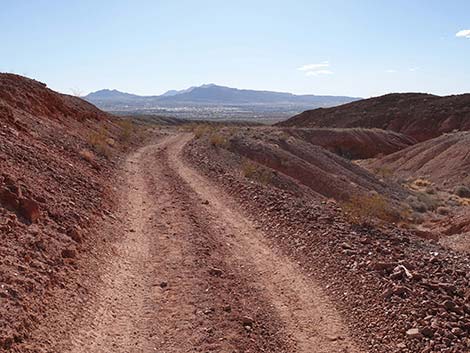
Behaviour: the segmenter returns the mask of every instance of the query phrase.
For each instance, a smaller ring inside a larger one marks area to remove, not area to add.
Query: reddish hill
[[[110,206],[105,192],[112,162],[94,150],[89,137],[105,130],[108,137],[116,137],[118,128],[109,121],[110,116],[81,99],[56,93],[37,81],[11,74],[0,74],[0,270],[1,276],[0,349],[15,352],[44,351],[44,342],[50,342],[60,331],[48,333],[40,339],[32,337],[35,327],[50,320],[44,314],[45,307],[54,307],[50,294],[59,290],[64,297],[69,284],[78,282],[73,280],[77,265],[74,259],[87,249],[96,245],[99,241],[96,234],[90,231],[96,219],[101,218]],[[95,143],[105,143],[96,139]],[[111,152],[114,147],[108,146]]]
[[[468,183],[470,187],[470,132],[460,132],[458,133],[448,134],[426,141],[420,143],[374,161],[367,164],[373,169],[381,169],[385,168],[391,171],[395,177],[408,178],[412,177],[417,178],[425,178],[443,187],[454,188],[463,183]]]
[[[447,96],[443,97],[418,93],[407,93],[403,94],[390,94],[354,102],[331,108],[323,108],[306,111],[283,122],[278,123],[277,126],[302,127],[309,127],[348,128],[352,127],[377,128],[399,132],[410,136],[420,141],[426,140],[454,130],[470,130],[470,94]]]
[[[213,157],[222,160],[223,164],[230,164],[230,168],[250,177],[254,180],[258,180],[284,190],[296,190],[297,195],[309,194],[317,198],[331,198],[341,201],[348,201],[352,196],[359,195],[363,196],[373,192],[395,200],[400,200],[406,197],[406,192],[397,185],[389,185],[382,182],[376,176],[345,158],[333,153],[322,146],[327,145],[332,149],[342,149],[342,153],[357,154],[363,153],[359,144],[350,150],[346,150],[346,143],[330,144],[335,140],[339,141],[348,135],[346,131],[338,132],[327,130],[303,129],[242,128],[234,129],[227,128],[218,130],[214,128],[212,132],[208,131],[200,138],[203,146],[205,141],[210,140],[213,145],[224,144],[225,148],[218,151],[219,155]],[[367,132],[363,130],[363,136],[368,136]],[[330,136],[335,137],[328,142]]]
[[[377,129],[362,129],[358,128],[346,129],[298,129],[288,128],[280,130],[287,136],[291,136],[305,141],[314,145],[320,146],[332,152],[348,159],[363,159],[372,158],[381,155],[386,155],[393,153],[417,143],[414,139],[405,135],[394,132]]]
[[[98,120],[107,118],[109,115],[103,112],[91,104],[79,98],[67,95],[57,93],[47,88],[45,84],[35,80],[12,74],[0,74],[0,112],[3,119],[14,119],[15,115],[24,116],[28,114],[38,117],[49,119],[60,120],[62,124],[67,123],[69,119],[82,121],[89,120]]]
[[[202,136],[187,145],[184,152],[187,159],[204,174],[227,190],[242,203],[242,208],[276,245],[297,261],[313,278],[321,272],[324,286],[336,300],[335,304],[346,313],[351,327],[359,333],[360,341],[367,344],[370,352],[433,352],[444,351],[453,345],[455,352],[467,352],[469,346],[451,332],[462,322],[468,322],[469,300],[468,256],[456,254],[431,242],[425,241],[390,224],[380,228],[352,226],[337,202],[312,197],[306,192],[297,193],[294,184],[279,184],[283,176],[288,175],[294,182],[306,184],[319,193],[341,191],[350,193],[364,187],[378,188],[379,183],[362,170],[353,168],[349,162],[317,146],[309,146],[292,137],[281,143],[269,133],[253,129],[252,133],[236,132],[225,143],[216,137],[225,133],[219,132],[207,140]],[[260,166],[275,168],[276,173],[253,175],[239,165],[240,155],[254,158]],[[381,186],[384,191],[393,187],[393,183],[388,180]],[[451,309],[457,301],[464,309],[458,312]],[[398,267],[409,274],[398,273]],[[470,331],[465,323],[465,335]]]
[[[424,185],[423,191],[428,194],[426,198],[437,201],[444,213],[439,215],[427,215],[432,217],[422,228],[435,234],[435,238],[440,238],[445,244],[459,250],[470,251],[467,235],[470,231],[470,215],[469,211],[470,199],[470,132],[458,132],[441,136],[415,145],[385,157],[374,160],[360,162],[373,171],[381,171],[394,180],[399,180],[416,185]],[[450,239],[449,235],[455,236]]]

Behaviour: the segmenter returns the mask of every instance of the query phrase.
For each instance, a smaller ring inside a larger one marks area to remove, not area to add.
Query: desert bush
[[[214,128],[208,125],[205,125],[199,124],[194,126],[193,132],[196,138],[197,139],[198,139],[207,134],[211,133],[214,129]]]
[[[414,185],[415,185],[419,187],[426,187],[432,184],[431,183],[431,182],[427,180],[422,178],[419,178],[414,181]]]
[[[409,196],[406,200],[409,206],[415,211],[420,213],[424,213],[427,212],[427,208],[425,204],[419,200],[416,196]]]
[[[389,178],[393,176],[393,172],[391,169],[384,167],[380,168],[378,168],[375,170],[375,174],[383,178]]]
[[[450,206],[461,206],[461,201],[462,201],[458,196],[454,195],[449,195],[449,197],[447,199],[446,204]]]
[[[79,152],[79,155],[85,160],[90,163],[93,163],[95,160],[95,156],[93,152],[89,150],[84,149]]]
[[[264,168],[260,170],[259,171],[257,175],[257,180],[261,183],[265,185],[267,185],[271,183],[272,179],[272,172],[269,170]]]
[[[450,209],[447,207],[442,207],[442,206],[437,208],[436,212],[441,215],[445,215],[444,216],[449,214],[450,213]]]
[[[464,198],[470,198],[470,188],[465,186],[459,186],[455,188],[454,193],[458,196]]]
[[[424,223],[425,219],[425,215],[424,217],[421,213],[415,212],[413,212],[409,218],[410,219],[412,223],[416,224],[420,224]]]
[[[112,151],[107,141],[109,137],[108,136],[108,132],[105,127],[101,127],[96,131],[92,132],[88,137],[88,141],[89,145],[93,148],[95,152],[103,156],[108,158],[112,155]]]
[[[132,121],[128,120],[122,120],[117,122],[117,124],[120,128],[120,134],[119,138],[122,143],[126,144],[130,142],[131,138],[134,133],[136,129]]]
[[[242,164],[242,172],[245,177],[259,182],[265,185],[266,185],[270,183],[272,179],[272,175],[271,171],[265,168],[260,167],[259,165],[249,160],[245,160]]]
[[[424,204],[427,210],[436,210],[439,205],[440,207],[440,202],[438,198],[429,194],[425,192],[418,192],[417,195],[418,200]]]
[[[242,172],[244,177],[251,178],[256,172],[258,168],[258,166],[253,162],[249,160],[245,160],[242,164]]]
[[[351,197],[349,201],[343,203],[342,207],[349,219],[351,223],[361,225],[371,225],[377,222],[385,221],[386,222],[394,222],[398,217],[397,212],[393,209],[388,201],[383,197],[377,194],[372,195],[355,195]]]
[[[209,141],[212,146],[217,147],[222,147],[226,145],[227,143],[227,141],[225,137],[218,133],[214,133],[209,137]]]

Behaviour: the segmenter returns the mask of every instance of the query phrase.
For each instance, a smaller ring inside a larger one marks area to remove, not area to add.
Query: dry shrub
[[[420,187],[426,187],[431,185],[432,183],[428,180],[421,178],[417,178],[413,183],[415,186]]]
[[[186,132],[194,132],[195,127],[193,126],[196,124],[192,123],[186,123],[181,125],[177,128],[181,131]]]
[[[383,197],[377,194],[372,195],[355,195],[351,197],[349,201],[343,203],[342,208],[346,213],[351,223],[361,225],[371,225],[377,222],[381,222],[382,221],[390,223],[396,221],[398,217],[396,211],[394,211],[389,202]]]
[[[245,160],[242,164],[242,170],[243,176],[247,178],[251,178],[256,172],[258,169],[258,165],[253,162],[249,160]]]
[[[214,129],[214,128],[208,125],[197,124],[199,125],[195,125],[194,128],[193,132],[196,138],[197,139],[198,139],[207,134],[211,133]]]
[[[427,210],[433,211],[437,209],[441,204],[441,203],[437,196],[432,195],[434,194],[429,194],[425,192],[418,192],[417,195],[418,200],[424,204],[426,206]]]
[[[457,186],[454,191],[455,194],[460,197],[465,198],[470,198],[470,188],[465,186]]]
[[[112,155],[112,151],[107,141],[109,139],[108,132],[103,126],[96,131],[91,133],[88,138],[88,142],[91,147],[93,147],[94,151],[99,154],[103,156],[108,158]]]
[[[447,207],[446,207],[441,206],[437,208],[436,212],[440,215],[441,215],[445,216],[450,214],[451,210]]]
[[[131,120],[122,120],[117,122],[117,124],[120,128],[121,129],[119,138],[122,143],[127,144],[129,143],[132,137],[135,132],[136,128]]]
[[[393,176],[393,172],[391,169],[384,167],[380,168],[377,168],[375,171],[376,175],[380,176],[380,177],[385,179],[389,178]]]
[[[86,161],[92,164],[95,162],[95,156],[93,152],[89,150],[84,149],[79,152],[79,155]]]
[[[209,137],[209,141],[212,146],[217,147],[222,147],[227,145],[227,141],[225,137],[220,134],[216,133],[214,133]]]
[[[250,160],[245,160],[242,164],[242,172],[244,177],[257,181],[265,185],[269,184],[272,179],[272,175],[271,171],[265,168],[260,167],[259,165],[255,163]]]

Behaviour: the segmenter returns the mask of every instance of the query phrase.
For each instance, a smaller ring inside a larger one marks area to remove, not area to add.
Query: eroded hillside
[[[112,155],[117,153],[123,129],[110,121],[110,116],[78,98],[59,94],[48,89],[45,84],[16,75],[0,74],[0,232],[1,236],[0,257],[1,288],[0,347],[8,351],[25,352],[39,350],[62,331],[60,326],[38,338],[31,337],[34,330],[48,322],[50,315],[58,306],[55,296],[60,291],[71,286],[77,296],[82,292],[78,279],[76,259],[82,252],[86,253],[98,243],[105,241],[107,235],[94,233],[93,227],[97,220],[107,216],[112,206],[110,199],[112,188],[108,180],[113,168]],[[65,294],[70,292],[64,292],[64,300],[69,299]]]
[[[303,127],[348,128],[354,127],[369,128],[378,128],[398,132],[412,137],[420,141],[426,140],[454,130],[470,130],[470,94],[447,96],[443,97],[418,93],[396,93],[358,101],[331,108],[309,110],[277,124],[278,126]]]

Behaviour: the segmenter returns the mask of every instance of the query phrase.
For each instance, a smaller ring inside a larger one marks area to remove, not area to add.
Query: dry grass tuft
[[[129,120],[122,120],[117,122],[117,124],[120,128],[121,129],[119,139],[122,143],[126,145],[130,143],[132,137],[135,133],[137,129],[136,128],[133,122]]]
[[[93,148],[95,152],[107,158],[110,158],[112,154],[112,150],[107,141],[110,137],[108,132],[105,127],[101,127],[96,131],[91,133],[88,138],[88,144]]]
[[[196,138],[197,139],[201,138],[201,137],[211,133],[214,131],[214,127],[207,125],[199,124],[194,126],[193,132]]]
[[[241,167],[242,169],[242,173],[244,177],[257,181],[265,185],[269,184],[272,179],[272,175],[271,171],[265,168],[260,167],[259,165],[254,162],[250,160],[244,160]]]
[[[89,150],[84,149],[80,151],[79,154],[84,160],[92,164],[94,163],[96,158],[93,152]]]
[[[227,145],[227,140],[225,137],[218,133],[212,133],[209,139],[210,144],[215,147],[223,147]]]
[[[399,217],[385,198],[377,194],[372,195],[354,195],[349,201],[342,203],[342,208],[346,213],[351,223],[361,225],[371,225],[378,222],[384,222],[391,223],[397,220]]]

